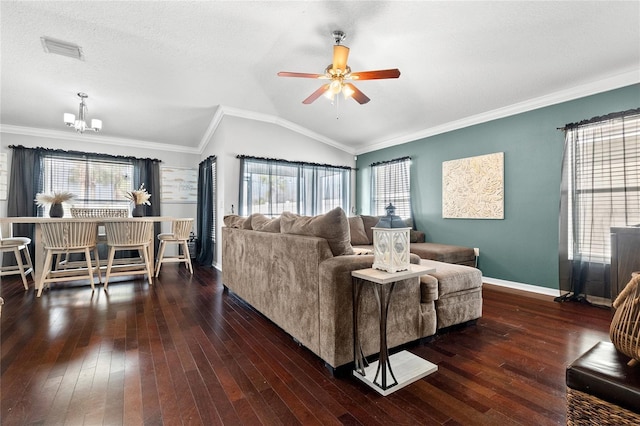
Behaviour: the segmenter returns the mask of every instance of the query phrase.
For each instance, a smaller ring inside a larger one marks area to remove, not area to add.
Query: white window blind
[[[406,219],[411,217],[410,175],[410,167],[411,161],[409,157],[406,157],[385,162],[372,164],[372,201],[371,205],[373,210],[371,214],[379,216],[386,214],[385,207],[391,202],[394,206],[396,215]]]
[[[611,254],[610,239],[610,227],[640,225],[640,115],[634,115],[581,125],[566,132],[570,142],[566,160],[570,162],[572,175],[569,181],[569,252],[575,258],[596,262],[609,263]]]
[[[96,159],[77,156],[45,155],[42,164],[42,188],[44,193],[62,192],[66,191],[72,193],[75,197],[72,202],[63,204],[66,218],[70,216],[69,208],[73,206],[78,207],[112,208],[116,207],[129,208],[131,203],[125,197],[126,192],[133,190],[133,165],[125,160],[120,161],[109,159]],[[48,206],[40,210],[39,214],[46,216],[48,212]]]

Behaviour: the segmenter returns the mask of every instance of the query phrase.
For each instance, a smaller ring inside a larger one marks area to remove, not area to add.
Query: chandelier
[[[75,115],[71,113],[64,113],[64,123],[69,127],[73,127],[77,132],[82,134],[85,130],[90,130],[98,132],[102,129],[102,121],[98,119],[92,119],[90,128],[87,124],[85,120],[85,116],[87,111],[87,107],[85,101],[88,96],[86,93],[80,92],[76,95],[81,99],[79,106],[78,118],[76,119]]]

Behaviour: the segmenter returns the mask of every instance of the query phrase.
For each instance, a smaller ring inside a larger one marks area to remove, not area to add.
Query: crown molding
[[[75,132],[45,129],[17,126],[4,124],[0,124],[0,133],[5,133],[47,138],[58,139],[70,141],[87,142],[102,144],[113,146],[133,147],[145,149],[149,149],[192,154],[199,154],[198,148],[193,148],[176,145],[166,144],[155,142],[132,139],[103,136],[99,134],[93,134],[89,137]]]
[[[227,115],[240,118],[274,124],[307,137],[341,150],[350,154],[355,154],[355,149],[351,147],[338,142],[332,139],[289,121],[272,115],[255,112],[227,106],[220,105],[214,116],[205,136],[199,145],[204,147],[209,140],[210,136],[214,133],[222,118]]]
[[[223,107],[219,105],[214,114],[198,146],[198,153],[202,154],[209,143],[214,134],[223,118],[224,114]]]
[[[222,105],[218,106],[198,146],[194,148],[177,145],[133,139],[110,137],[94,134],[90,136],[91,142],[115,146],[132,147],[201,155],[225,116],[230,116],[277,125],[284,128],[353,155],[358,155],[414,141],[529,111],[635,84],[640,83],[640,72],[636,69],[604,79],[535,98],[526,101],[429,128],[420,131],[390,139],[376,141],[372,144],[360,149],[348,146],[289,121],[275,116]],[[87,136],[67,131],[51,130],[0,124],[0,133],[6,133],[84,142],[88,140]]]
[[[617,75],[590,83],[563,90],[515,104],[458,120],[454,121],[413,133],[386,140],[377,141],[361,149],[357,149],[355,154],[358,155],[426,138],[475,125],[557,104],[608,91],[640,83],[640,72],[635,69]]]

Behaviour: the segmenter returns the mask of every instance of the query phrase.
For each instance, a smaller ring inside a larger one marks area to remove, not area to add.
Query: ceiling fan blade
[[[325,84],[318,89],[302,102],[304,104],[310,104],[323,94],[329,89],[330,85],[331,84]]]
[[[369,102],[371,100],[367,96],[354,85],[350,83],[346,83],[345,86],[346,86],[353,92],[350,96],[360,104],[365,104]]]
[[[333,54],[333,70],[341,70],[343,74],[346,69],[347,65],[347,61],[349,53],[349,48],[345,46],[341,45],[334,45]]]
[[[387,69],[385,70],[366,71],[360,72],[354,72],[350,75],[352,79],[357,80],[364,80],[383,79],[398,78],[400,75],[400,71],[397,69]]]
[[[289,72],[278,72],[277,75],[283,77],[292,77],[311,78],[325,78],[324,74],[305,73]]]

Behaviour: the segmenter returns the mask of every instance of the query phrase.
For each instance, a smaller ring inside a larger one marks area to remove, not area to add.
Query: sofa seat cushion
[[[438,279],[438,300],[449,295],[472,289],[482,288],[482,274],[480,270],[472,267],[441,262],[425,259],[421,259],[420,264],[428,267],[435,268],[435,272],[428,274]]]
[[[471,265],[475,264],[475,252],[473,248],[451,245],[432,243],[410,243],[410,252],[416,254],[421,258],[454,264],[464,264]]]
[[[577,390],[640,414],[640,374],[637,367],[631,367],[627,366],[628,357],[617,351],[611,342],[603,341],[598,343],[568,367],[566,373],[566,383],[569,388]]]

